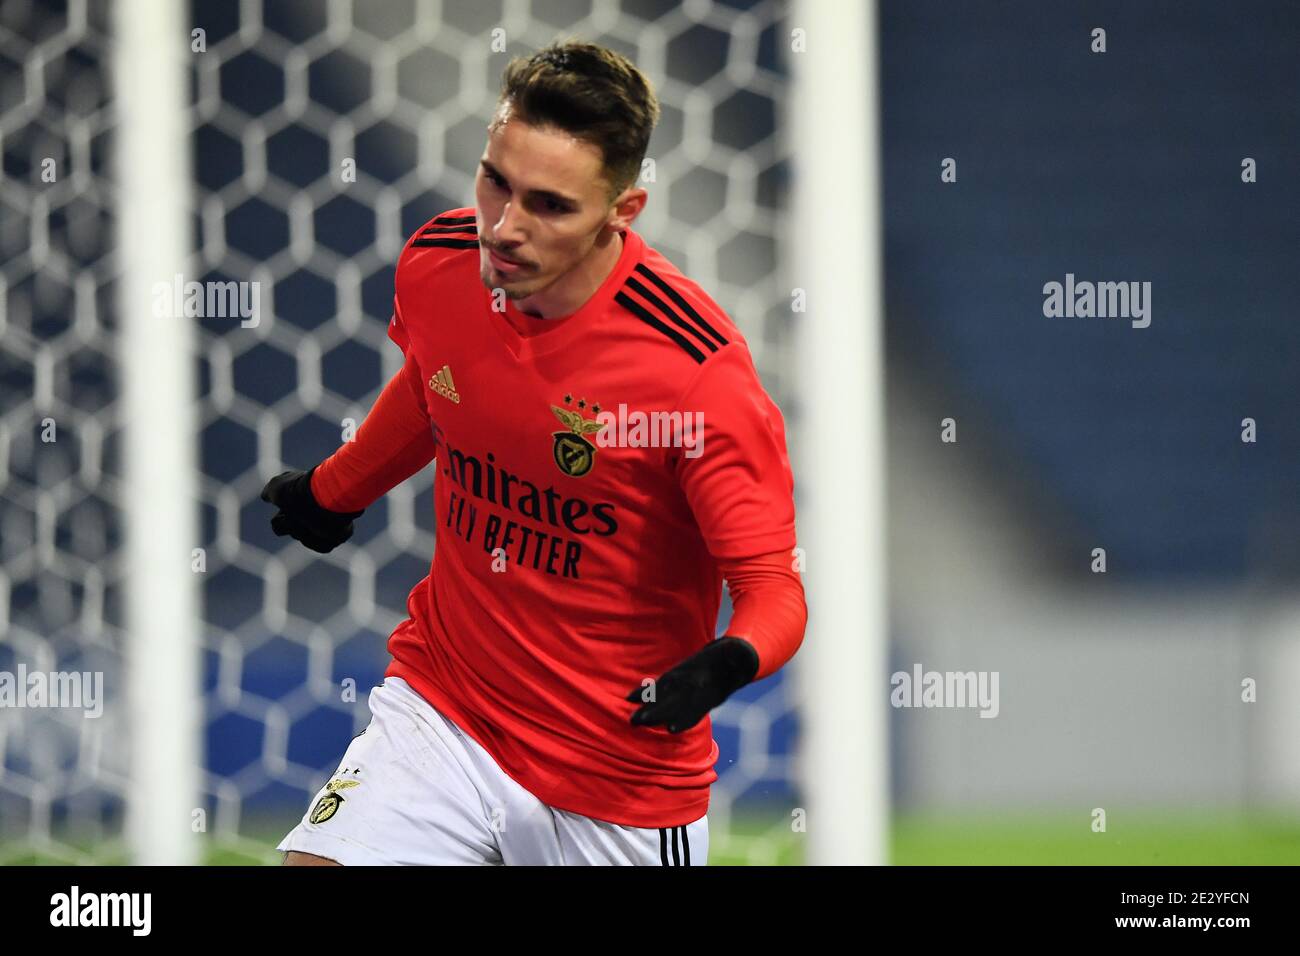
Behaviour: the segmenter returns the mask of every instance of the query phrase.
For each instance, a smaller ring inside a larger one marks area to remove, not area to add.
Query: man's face
[[[591,251],[603,228],[614,218],[599,148],[554,128],[531,126],[508,116],[490,132],[476,177],[476,202],[480,237],[481,279],[489,289],[501,288],[510,299],[521,299],[542,291],[581,262]]]

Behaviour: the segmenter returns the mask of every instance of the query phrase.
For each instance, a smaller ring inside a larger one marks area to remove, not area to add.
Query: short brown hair
[[[576,40],[556,42],[529,57],[517,57],[508,64],[503,75],[497,114],[489,128],[494,130],[501,120],[501,106],[509,105],[511,115],[530,125],[558,128],[601,149],[605,176],[609,180],[611,200],[636,180],[661,110],[650,82],[630,60],[609,48]]]

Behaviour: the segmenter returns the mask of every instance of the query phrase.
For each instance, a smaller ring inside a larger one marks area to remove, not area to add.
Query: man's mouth
[[[487,251],[489,256],[490,261],[495,269],[504,274],[511,274],[523,271],[525,263],[509,258],[498,253],[489,247]]]

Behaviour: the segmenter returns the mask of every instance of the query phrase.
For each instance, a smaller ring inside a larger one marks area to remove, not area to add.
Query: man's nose
[[[522,214],[517,211],[513,202],[506,202],[503,207],[501,214],[493,230],[494,239],[499,243],[523,243],[525,236],[522,227]]]

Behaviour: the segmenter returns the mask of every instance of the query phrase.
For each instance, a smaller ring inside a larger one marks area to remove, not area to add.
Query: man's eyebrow
[[[535,189],[529,191],[528,196],[532,198],[549,199],[575,208],[579,203],[578,199],[549,190],[539,190]],[[507,177],[486,159],[480,159],[481,166],[488,172],[495,175],[508,182]]]

